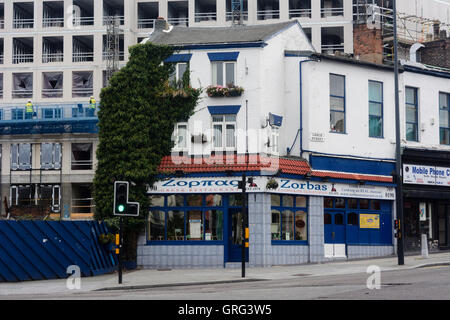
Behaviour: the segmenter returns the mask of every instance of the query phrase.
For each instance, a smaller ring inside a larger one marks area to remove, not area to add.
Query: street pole
[[[245,278],[245,248],[246,248],[245,244],[246,240],[245,238],[246,218],[245,220],[247,203],[246,194],[246,175],[247,174],[243,173],[242,178],[242,188],[243,204],[241,217],[242,227],[242,257],[241,274],[242,278]]]
[[[397,245],[398,265],[404,265],[404,243],[403,236],[404,234],[403,204],[402,183],[403,185],[402,173],[401,144],[400,121],[399,91],[399,82],[398,54],[397,31],[397,17],[396,0],[393,0],[393,12],[394,54],[394,69],[395,91],[395,106],[396,128],[396,208],[397,218],[399,222],[399,235],[397,238]]]
[[[121,284],[122,284],[122,257],[123,239],[123,219],[122,215],[119,219],[119,251],[118,260],[119,258],[118,265],[118,283]]]

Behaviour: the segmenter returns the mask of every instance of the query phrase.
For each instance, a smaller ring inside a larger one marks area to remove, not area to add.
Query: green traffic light
[[[125,208],[125,206],[124,205],[120,205],[117,207],[119,213],[120,212],[124,212]]]

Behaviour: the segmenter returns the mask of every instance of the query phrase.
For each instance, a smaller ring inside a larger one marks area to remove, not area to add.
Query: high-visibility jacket
[[[89,100],[90,109],[91,108],[95,108],[96,106],[96,100],[93,98]]]
[[[33,113],[33,104],[30,102],[29,101],[26,105],[26,113]]]

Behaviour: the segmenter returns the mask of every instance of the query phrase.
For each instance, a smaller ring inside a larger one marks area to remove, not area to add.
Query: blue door
[[[324,248],[325,252],[325,256],[330,257],[346,257],[346,231],[345,212],[338,212],[326,211],[324,215],[324,241],[325,243]]]
[[[228,238],[227,249],[227,255],[226,262],[242,262],[242,216],[241,209],[228,209],[228,227],[227,234]],[[247,247],[245,250],[245,261],[249,262],[249,251]]]
[[[325,243],[336,244],[342,244],[346,242],[346,233],[345,214],[342,212],[326,212],[324,219]]]

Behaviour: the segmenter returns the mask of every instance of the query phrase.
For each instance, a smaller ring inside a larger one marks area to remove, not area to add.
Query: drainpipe
[[[302,157],[303,149],[303,121],[302,117],[303,109],[303,93],[302,89],[303,84],[302,75],[302,64],[308,62],[317,62],[321,60],[315,59],[306,59],[308,60],[303,60],[299,62],[299,82],[300,86],[299,90],[300,100],[300,127],[299,131],[300,135],[300,144],[299,149],[300,147],[299,153],[300,157]]]

